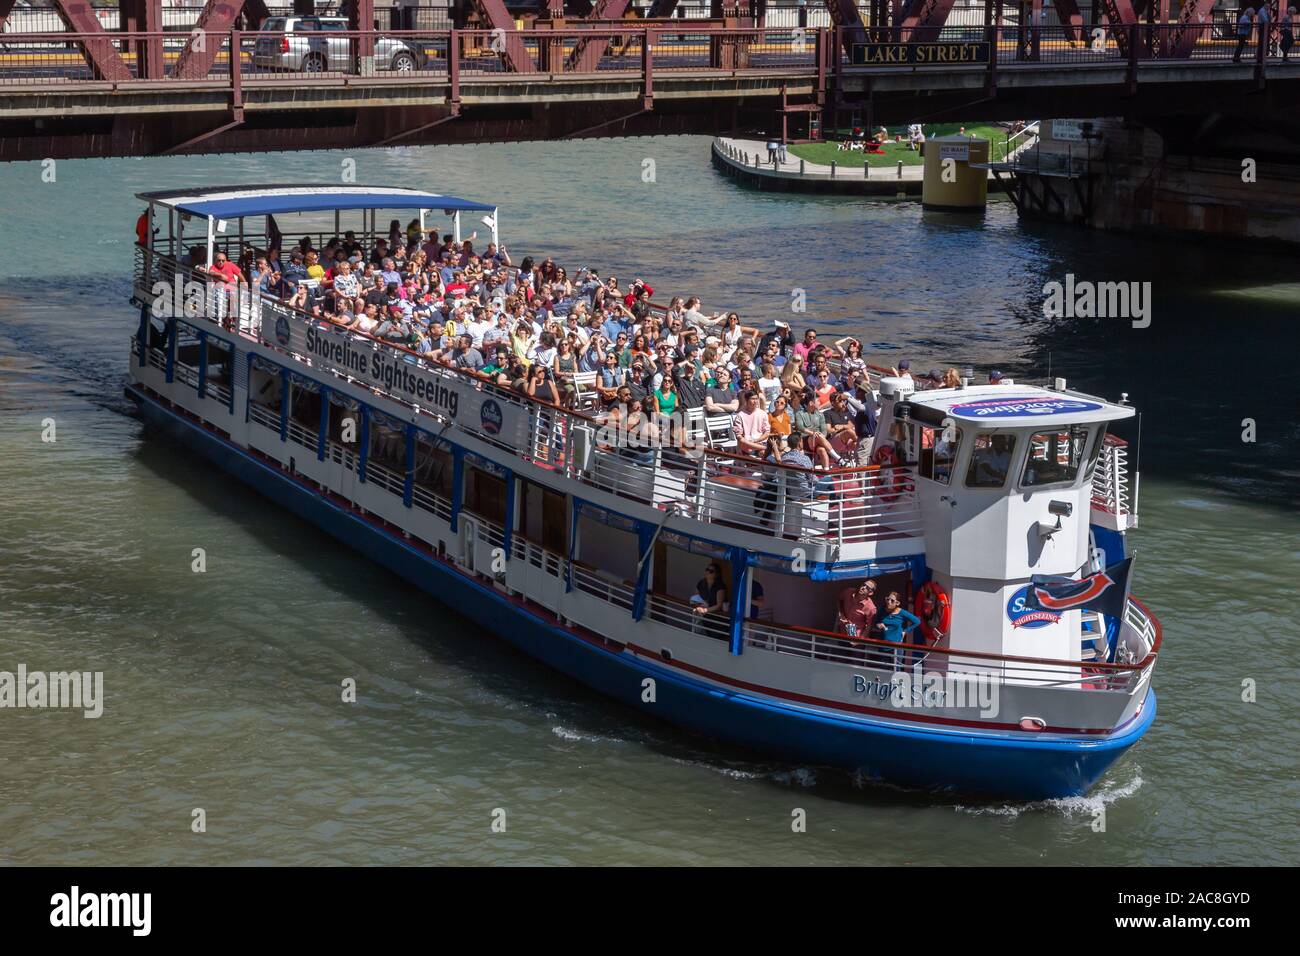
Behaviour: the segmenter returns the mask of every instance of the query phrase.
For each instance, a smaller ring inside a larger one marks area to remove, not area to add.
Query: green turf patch
[[[908,150],[906,142],[896,143],[891,140],[883,145],[884,155],[845,151],[838,148],[838,141],[849,136],[852,130],[847,128],[839,130],[827,130],[826,135],[831,141],[789,146],[789,152],[796,158],[827,166],[835,162],[839,168],[860,168],[864,160],[871,167],[895,167],[900,160],[905,166],[921,165],[923,161],[918,150]],[[974,123],[964,125],[968,135],[989,140],[992,160],[997,161],[1005,157],[1006,151],[1007,132],[1002,126]],[[957,134],[963,124],[926,124],[924,128],[927,138]],[[890,134],[906,135],[906,127],[888,127]]]

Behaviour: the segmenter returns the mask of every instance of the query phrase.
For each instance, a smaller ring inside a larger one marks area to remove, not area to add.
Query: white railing
[[[355,343],[403,354],[404,359],[463,388],[467,381],[528,417],[522,447],[517,436],[495,433],[471,421],[455,421],[456,425],[481,440],[566,477],[637,500],[663,506],[674,502],[680,513],[700,521],[821,544],[835,551],[844,545],[922,536],[914,470],[906,466],[886,470],[876,467],[820,472],[791,468],[717,449],[697,448],[688,453],[661,447],[649,456],[607,454],[594,446],[603,424],[596,418],[532,401],[514,391],[418,357],[404,349],[355,333]],[[261,321],[307,324],[311,317],[272,300],[220,294],[197,297],[218,304],[213,320],[283,351],[273,337],[260,336]],[[136,299],[145,302],[155,280],[174,284],[179,275],[183,290],[188,282],[208,283],[207,277],[139,246]],[[296,361],[345,378],[348,372],[322,360],[286,353]],[[435,409],[421,408],[423,413],[452,424]]]
[[[730,624],[728,618],[716,613],[701,614],[692,605],[667,596],[650,592],[647,596],[646,616],[653,620],[687,632],[703,635],[723,641],[730,641]]]
[[[250,401],[248,406],[249,420],[274,431],[278,432],[280,427],[280,413],[278,409],[272,409],[255,401]]]
[[[1125,441],[1112,435],[1107,435],[1092,476],[1091,507],[1094,512],[1100,512],[1113,517],[1118,530],[1123,530],[1136,524],[1135,502],[1131,500],[1128,470],[1128,446]]]
[[[605,574],[597,569],[573,562],[571,573],[571,578],[573,587],[629,612],[632,610],[636,590],[626,582]]]

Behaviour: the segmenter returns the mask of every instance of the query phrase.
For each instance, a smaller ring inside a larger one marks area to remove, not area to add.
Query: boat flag
[[[1062,581],[1041,576],[1033,576],[1024,603],[1027,608],[1059,612],[1071,609],[1091,609],[1105,615],[1122,619],[1129,594],[1129,579],[1133,559],[1129,557],[1104,570],[1075,581]]]

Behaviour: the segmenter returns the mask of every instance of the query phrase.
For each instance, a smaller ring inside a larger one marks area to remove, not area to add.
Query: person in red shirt
[[[878,612],[873,599],[876,592],[876,583],[868,578],[855,587],[846,588],[839,594],[838,605],[837,629],[845,633],[852,639],[867,636]]]
[[[239,283],[244,281],[243,274],[237,265],[229,260],[223,251],[219,250],[215,252],[213,265],[208,269],[209,274],[219,277],[229,290],[235,288]]]
[[[624,304],[628,309],[632,309],[642,291],[649,297],[654,295],[654,289],[638,277],[631,285],[628,292],[624,297]]]

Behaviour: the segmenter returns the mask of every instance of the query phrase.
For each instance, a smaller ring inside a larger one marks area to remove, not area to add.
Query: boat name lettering
[[[368,348],[358,348],[347,338],[308,327],[306,331],[306,348],[309,353],[345,370],[354,377],[363,379],[390,392],[409,396],[446,411],[450,418],[456,419],[460,402],[459,390],[447,384],[434,375],[417,368],[403,358]]]

